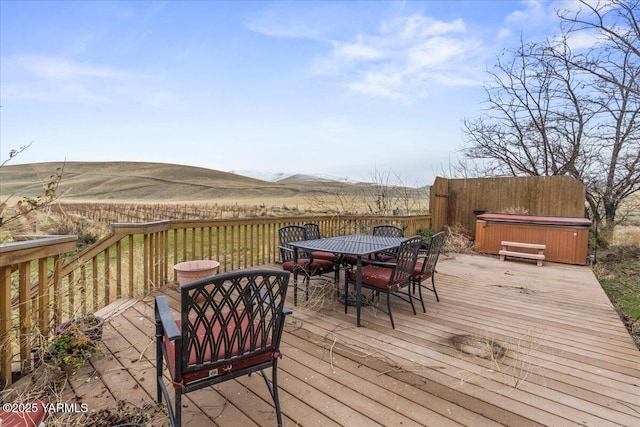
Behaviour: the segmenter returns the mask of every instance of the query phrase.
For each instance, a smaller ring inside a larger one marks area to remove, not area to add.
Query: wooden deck
[[[280,394],[285,426],[439,426],[541,425],[640,426],[640,353],[589,268],[550,263],[541,268],[529,261],[500,261],[495,257],[476,255],[457,255],[440,259],[437,280],[441,303],[437,303],[432,293],[426,294],[427,314],[412,315],[409,305],[399,300],[393,301],[396,329],[392,330],[387,316],[371,308],[363,309],[362,328],[355,328],[355,308],[345,315],[341,306],[328,300],[323,308],[293,307],[283,340],[279,374]],[[119,309],[110,317],[104,333],[107,355],[73,377],[64,401],[87,403],[92,410],[116,406],[118,399],[136,404],[152,403],[155,399],[153,297],[137,301],[121,301],[108,309]],[[254,375],[186,395],[184,413],[185,426],[274,426],[275,414],[262,377]],[[176,308],[180,296],[172,286],[163,289]]]

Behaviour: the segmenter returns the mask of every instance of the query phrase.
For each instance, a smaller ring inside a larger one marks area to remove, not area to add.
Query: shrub
[[[82,331],[76,323],[71,323],[63,333],[58,334],[54,337],[46,348],[43,355],[45,363],[58,368],[64,373],[72,373],[83,367],[90,358],[94,356],[101,356],[103,353],[99,342],[93,340]]]

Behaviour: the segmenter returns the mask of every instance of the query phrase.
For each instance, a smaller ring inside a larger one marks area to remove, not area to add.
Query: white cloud
[[[3,92],[5,97],[17,99],[26,99],[48,101],[71,101],[85,103],[92,103],[104,101],[109,97],[105,90],[105,82],[115,82],[129,74],[125,72],[114,68],[93,65],[71,60],[60,56],[32,55],[25,54],[11,56],[2,58],[3,68],[7,83],[3,84]]]
[[[364,71],[360,73],[360,78],[351,80],[344,83],[344,86],[355,92],[368,95],[386,97],[396,99],[406,99],[407,95],[403,88],[407,82],[406,75],[401,71],[390,69],[386,70],[384,69],[377,71]]]
[[[519,29],[527,29],[542,28],[557,25],[557,18],[555,10],[559,7],[564,7],[564,5],[572,2],[553,2],[542,0],[528,0],[523,2],[524,8],[513,12],[504,19],[504,22],[507,27],[515,27]]]
[[[547,10],[543,1],[537,0],[530,0],[525,2],[524,1],[525,8],[521,10],[517,10],[508,15],[505,19],[506,24],[522,26],[525,25],[533,25],[547,18]]]
[[[319,32],[302,21],[299,21],[295,16],[279,15],[272,13],[267,14],[254,17],[246,22],[247,28],[252,31],[261,34],[271,37],[282,38],[292,38],[315,39],[319,37]]]
[[[348,42],[346,43],[334,42],[334,51],[336,56],[349,60],[373,60],[380,59],[386,56],[383,51],[376,47],[367,45],[366,42],[359,41],[357,42]]]
[[[567,43],[572,50],[576,50],[588,48],[592,48],[596,45],[605,41],[605,39],[603,35],[594,31],[591,32],[587,31],[581,31],[577,32],[570,33],[567,39]]]
[[[15,65],[21,68],[26,72],[38,78],[49,80],[71,80],[84,77],[111,79],[117,78],[123,75],[123,72],[112,68],[106,67],[95,66],[74,61],[59,57],[52,56],[22,55],[13,58]]]
[[[502,40],[510,38],[512,36],[512,32],[510,29],[506,28],[501,28],[498,33],[497,38],[498,40]]]
[[[450,22],[439,21],[419,14],[415,14],[410,16],[395,19],[387,23],[381,24],[381,34],[387,34],[398,35],[401,39],[411,40],[457,32],[460,33],[464,32],[466,28],[464,21],[460,18]]]
[[[413,46],[406,50],[406,54],[407,64],[415,69],[434,68],[445,66],[450,62],[463,57],[471,49],[479,47],[480,43],[476,40],[457,39],[442,37],[435,37],[424,41],[418,45]]]
[[[438,73],[434,73],[430,75],[432,79],[442,85],[447,86],[479,86],[479,80],[476,78],[467,77],[463,76],[457,76],[452,74]]]
[[[426,96],[429,92],[429,86],[436,83],[453,85],[468,84],[473,78],[463,74],[465,68],[458,65],[473,59],[482,44],[480,40],[466,34],[466,26],[463,20],[441,21],[417,14],[382,22],[377,32],[360,33],[352,38],[332,42],[333,50],[329,55],[318,60],[314,65],[314,73],[325,74],[337,78],[340,84],[355,92],[372,96],[386,97],[394,99],[409,99],[416,96]],[[450,78],[444,79],[439,76],[450,74]]]

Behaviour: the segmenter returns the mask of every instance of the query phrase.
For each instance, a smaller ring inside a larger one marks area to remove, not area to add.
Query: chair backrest
[[[431,236],[428,242],[427,247],[425,258],[422,265],[421,271],[421,275],[425,275],[427,276],[433,274],[441,251],[445,241],[445,233],[442,231]]]
[[[289,243],[291,242],[307,240],[306,228],[302,226],[291,225],[289,226],[284,226],[279,229],[279,233],[281,257],[282,263],[293,260],[293,247]],[[308,257],[308,253],[299,249],[299,257]]]
[[[414,274],[414,269],[416,264],[418,253],[423,239],[419,236],[414,236],[403,241],[398,249],[396,259],[396,265],[393,269],[390,279],[389,284],[405,283],[409,281]]]
[[[403,237],[403,232],[402,228],[396,226],[390,225],[381,225],[373,227],[372,234],[377,236],[394,237]]]
[[[204,368],[210,368],[210,377],[233,365],[261,354],[278,351],[285,317],[283,312],[290,273],[286,271],[276,270],[241,270],[208,277],[188,284],[181,287],[181,317],[182,349],[177,349],[181,357],[181,369],[183,377],[191,371],[200,371]]]
[[[308,222],[303,225],[305,227],[306,231],[307,239],[311,240],[314,239],[320,239],[321,237],[319,226],[315,223]]]

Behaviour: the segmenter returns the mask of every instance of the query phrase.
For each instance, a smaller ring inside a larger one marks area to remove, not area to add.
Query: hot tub
[[[545,261],[583,265],[587,263],[587,255],[589,231],[591,221],[585,218],[563,217],[485,213],[477,216],[475,242],[475,251],[497,255],[501,247],[501,241],[509,241],[527,243],[545,244]]]

